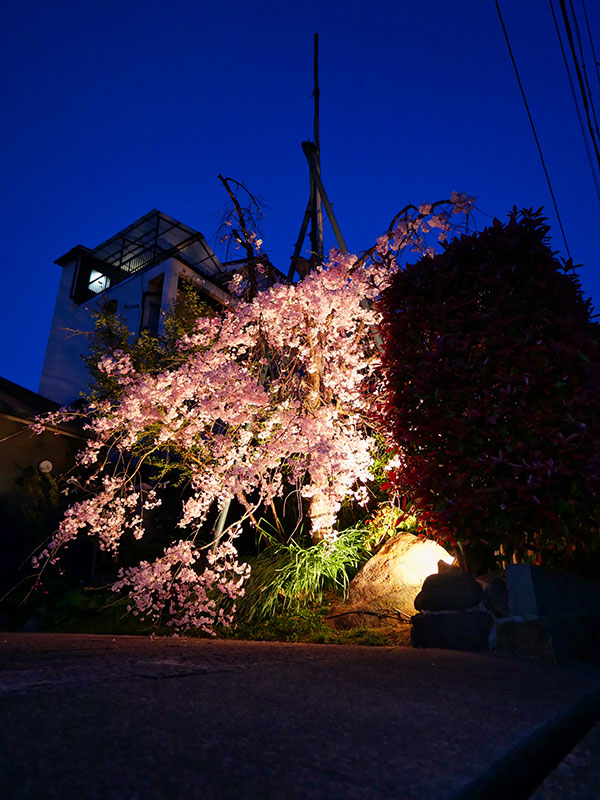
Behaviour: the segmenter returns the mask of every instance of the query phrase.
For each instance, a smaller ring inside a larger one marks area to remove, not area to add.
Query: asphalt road
[[[452,798],[525,798],[571,749],[600,714],[600,668],[587,665],[556,666],[536,661],[511,659],[494,655],[393,647],[379,648],[181,639],[10,633],[0,635],[0,797],[6,800],[29,798],[61,798],[95,800],[195,800],[330,798],[399,798],[429,800]]]

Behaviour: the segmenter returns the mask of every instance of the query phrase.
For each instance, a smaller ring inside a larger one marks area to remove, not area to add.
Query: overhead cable
[[[600,168],[600,152],[593,127],[590,112],[590,107],[586,95],[584,82],[580,67],[577,59],[571,26],[566,7],[565,0],[559,0],[566,32],[574,63],[582,101],[588,124],[589,131],[599,168]]]
[[[564,47],[560,30],[554,8],[552,0],[549,0],[550,7],[565,67],[579,123],[587,155],[598,198],[600,201],[600,181],[598,175],[598,171],[595,165],[586,133],[585,127],[577,97],[566,53]]]
[[[590,41],[590,45],[594,62],[596,74],[599,83],[600,85],[600,63],[597,58],[593,41],[587,11],[585,0],[582,0],[582,3],[588,36]]]
[[[595,108],[593,103],[593,99],[586,68],[584,51],[578,22],[575,10],[573,6],[572,0],[569,0],[574,27],[581,60],[581,67],[583,74],[584,80],[588,95],[589,102],[593,117],[596,135],[600,137],[600,133],[598,127],[598,120],[596,116]]]
[[[526,97],[512,50],[506,28],[504,23],[499,5],[498,0],[494,0],[511,60],[522,96],[534,137],[552,200],[554,208],[568,256],[571,257],[564,229],[558,208],[551,182],[533,120]]]

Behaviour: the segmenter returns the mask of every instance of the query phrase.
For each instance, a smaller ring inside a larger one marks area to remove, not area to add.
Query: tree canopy
[[[571,262],[560,262],[547,243],[548,227],[540,212],[514,210],[505,225],[498,221],[484,231],[455,239],[438,256],[422,258],[396,273],[382,295],[382,334],[384,338],[382,416],[392,443],[402,452],[402,466],[393,473],[393,484],[410,499],[424,535],[460,548],[465,563],[475,568],[478,562],[492,563],[499,550],[520,560],[528,556],[540,563],[559,563],[575,551],[599,550],[600,488],[600,366],[599,329]]]
[[[36,560],[40,566],[57,561],[60,549],[81,534],[94,537],[102,551],[117,555],[127,543],[152,536],[152,518],[175,479],[180,489],[181,506],[178,521],[160,555],[121,570],[114,589],[129,591],[132,611],[157,619],[166,617],[173,626],[213,631],[216,623],[229,624],[250,568],[238,559],[234,540],[246,522],[256,523],[260,510],[296,497],[299,517],[306,512],[314,541],[335,541],[337,515],[345,498],[366,502],[375,449],[372,388],[378,380],[381,352],[375,333],[381,317],[375,302],[397,269],[403,252],[432,253],[436,235],[443,240],[455,229],[453,214],[468,213],[472,200],[454,193],[450,201],[403,208],[374,246],[357,257],[336,253],[297,283],[277,283],[259,292],[255,280],[248,299],[233,299],[231,308],[197,319],[192,330],[176,340],[175,356],[121,346],[94,360],[96,372],[110,393],[96,393],[85,412],[89,441],[79,457],[78,498],[68,510],[54,537]],[[230,498],[235,498],[243,511],[224,530],[210,522]],[[36,428],[71,415],[63,409],[55,418],[39,421]],[[247,231],[246,246],[258,248],[257,238]]]

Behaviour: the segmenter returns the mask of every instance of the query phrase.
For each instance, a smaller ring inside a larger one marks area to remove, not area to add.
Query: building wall
[[[81,393],[86,391],[88,383],[88,373],[82,357],[87,353],[88,335],[94,328],[94,320],[91,313],[107,300],[116,300],[117,312],[123,319],[133,336],[139,335],[145,293],[152,289],[151,283],[163,275],[160,311],[167,313],[172,309],[176,297],[179,275],[199,286],[205,293],[222,302],[227,302],[228,295],[175,258],[171,258],[160,264],[143,269],[102,292],[96,297],[80,305],[76,305],[70,296],[77,266],[76,259],[64,266],[53,317],[39,389],[39,393],[63,405],[69,405],[77,401]],[[162,319],[157,332],[161,333]]]
[[[56,434],[50,431],[37,435],[30,431],[26,421],[0,414],[0,598],[32,573],[31,554],[55,531],[61,512],[60,506],[47,500],[51,479],[73,468],[76,453],[84,444],[83,437]],[[37,466],[43,461],[50,461],[53,466],[51,473],[41,476]]]
[[[37,469],[39,463],[45,460],[52,462],[54,472],[60,473],[73,466],[75,453],[84,445],[84,438],[57,434],[47,431],[39,435],[33,433],[27,426],[27,422],[8,418],[0,413],[0,432],[2,467],[0,471],[0,499],[19,491],[19,481],[26,469]]]

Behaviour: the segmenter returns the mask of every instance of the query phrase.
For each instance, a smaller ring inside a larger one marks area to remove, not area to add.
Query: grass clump
[[[375,629],[363,627],[341,630],[333,629],[328,623],[329,606],[336,593],[324,591],[323,605],[309,605],[286,611],[281,611],[267,618],[239,623],[235,628],[224,631],[223,635],[227,638],[255,641],[301,642],[305,643],[374,646],[408,646],[410,642],[410,625],[403,623]]]
[[[243,599],[239,602],[237,618],[241,624],[267,620],[281,614],[300,613],[303,608],[321,605],[325,591],[345,593],[350,580],[364,561],[370,556],[365,546],[365,533],[358,529],[351,529],[340,534],[334,542],[322,541],[305,547],[292,538],[288,543],[282,543],[266,532],[262,532],[268,543],[267,547],[251,561],[252,570]]]

